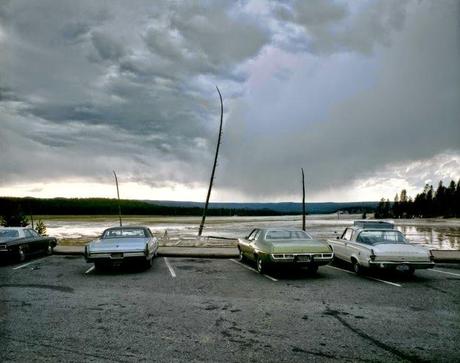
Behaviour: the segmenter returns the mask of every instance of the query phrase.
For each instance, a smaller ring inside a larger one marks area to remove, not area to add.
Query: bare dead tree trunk
[[[219,95],[221,108],[220,125],[217,145],[215,155],[214,162],[211,175],[209,188],[208,191],[204,209],[202,219],[199,228],[198,236],[201,236],[204,226],[208,208],[209,202],[210,197],[213,184],[214,178],[218,157],[221,141],[222,132],[223,124],[223,105],[222,96],[218,87],[216,86],[217,91]]]
[[[302,174],[302,189],[303,193],[302,204],[302,230],[306,231],[306,217],[305,198],[305,181],[304,172],[303,168],[301,168]]]
[[[115,179],[116,186],[117,190],[118,203],[119,221],[120,227],[122,227],[122,223],[121,208],[120,201],[119,188],[117,176],[114,170],[113,172]]]

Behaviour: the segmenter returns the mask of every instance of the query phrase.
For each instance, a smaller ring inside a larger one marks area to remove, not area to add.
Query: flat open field
[[[147,216],[127,216],[122,218],[125,225],[148,225],[159,239],[162,245],[186,246],[207,244],[215,246],[231,246],[235,244],[235,239],[247,235],[253,228],[258,227],[276,226],[281,227],[301,227],[301,216],[251,217],[208,217],[203,235],[217,237],[227,238],[231,240],[213,239],[196,240],[201,217]],[[398,227],[412,243],[422,244],[434,249],[453,250],[460,250],[460,219],[407,219],[394,221]],[[104,229],[118,224],[118,216],[40,216],[47,226],[48,234],[58,237],[62,245],[82,245],[99,235]],[[353,220],[360,219],[362,215],[341,215],[339,220],[334,213],[333,215],[308,215],[307,220],[307,228],[311,235],[319,239],[333,238],[342,232],[345,227],[353,223]]]

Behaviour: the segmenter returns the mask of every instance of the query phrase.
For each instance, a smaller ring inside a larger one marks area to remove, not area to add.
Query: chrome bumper
[[[381,268],[394,269],[398,266],[402,265],[406,265],[412,268],[417,269],[427,269],[435,267],[435,263],[430,261],[431,262],[417,261],[369,261],[369,267],[372,268]]]
[[[329,253],[301,253],[279,254],[271,254],[270,257],[271,261],[275,263],[303,263],[307,264],[312,263],[322,264],[326,264],[332,261],[333,257],[333,252]]]
[[[85,252],[85,258],[87,262],[91,262],[95,260],[114,260],[112,261],[121,260],[135,258],[143,258],[148,259],[144,251],[124,252],[112,252]]]

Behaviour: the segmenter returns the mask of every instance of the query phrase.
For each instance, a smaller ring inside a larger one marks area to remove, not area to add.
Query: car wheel
[[[102,262],[94,262],[94,266],[96,271],[103,271],[107,269],[107,265]]]
[[[51,244],[48,244],[46,252],[47,255],[51,255],[53,254],[53,250],[54,250]]]
[[[22,246],[19,246],[18,251],[18,257],[17,257],[19,262],[21,262],[25,261],[26,258],[25,253]]]
[[[415,272],[415,269],[411,267],[412,268],[408,268],[410,269],[406,271],[405,274],[407,276],[413,276]]]
[[[261,274],[265,273],[266,269],[265,263],[263,261],[261,257],[257,256],[256,261],[256,265],[257,271]]]
[[[314,264],[310,264],[309,266],[308,264],[308,270],[309,272],[315,274],[313,273],[317,273],[318,269],[318,265]]]
[[[242,262],[245,260],[245,257],[241,249],[237,249],[239,250],[239,261]]]
[[[152,267],[153,265],[153,257],[145,261],[145,268],[148,269]]]
[[[357,274],[358,274],[358,275],[363,273],[363,267],[357,262],[359,261],[353,260],[352,263],[353,267],[353,271]]]

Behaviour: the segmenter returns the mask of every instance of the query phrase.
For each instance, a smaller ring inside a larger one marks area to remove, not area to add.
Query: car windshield
[[[112,229],[106,230],[103,234],[102,238],[104,239],[113,238],[127,238],[131,237],[132,238],[147,237],[144,229],[140,228],[118,228],[116,229]]]
[[[5,238],[3,239],[10,238],[15,238],[19,237],[19,232],[16,230],[0,230],[0,238]]]
[[[272,231],[268,231],[265,238],[268,240],[284,240],[303,239],[313,239],[310,235],[303,231],[291,230],[270,230]]]
[[[378,244],[385,244],[383,243],[392,244],[401,244],[408,243],[404,236],[401,232],[394,230],[377,230],[373,231],[362,231],[357,238],[357,242],[373,245]]]

